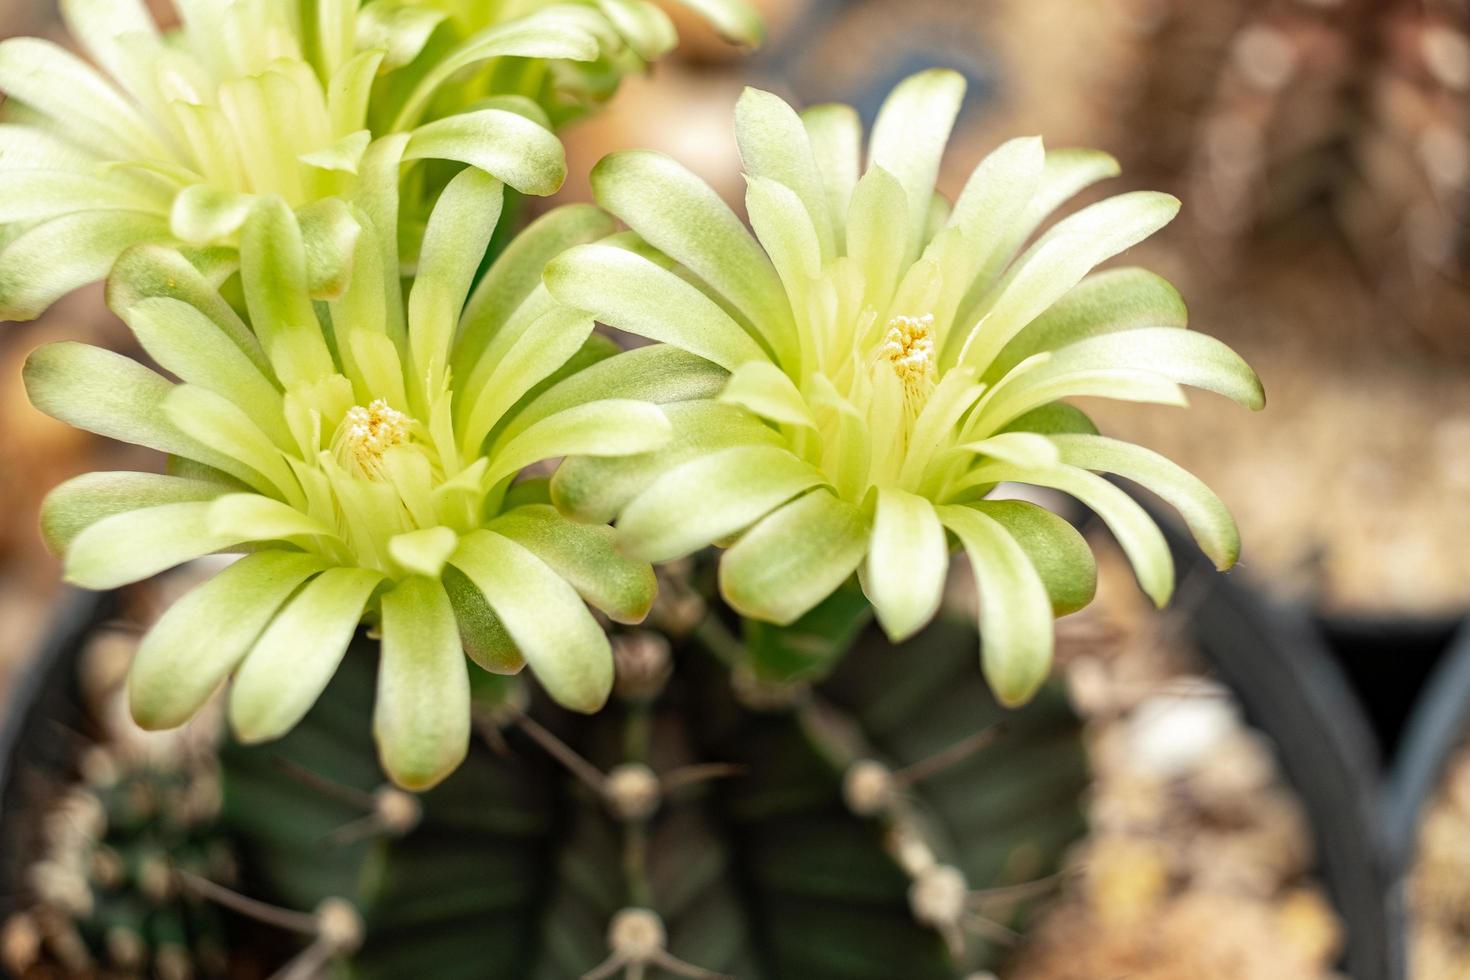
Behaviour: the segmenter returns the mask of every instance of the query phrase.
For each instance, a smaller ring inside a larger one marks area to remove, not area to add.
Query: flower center
[[[347,412],[333,440],[333,452],[342,464],[360,475],[374,479],[382,477],[382,461],[386,452],[393,447],[408,442],[411,434],[411,418],[389,406],[385,400],[377,399],[367,407],[355,406]]]
[[[879,357],[888,361],[896,375],[907,389],[918,390],[934,371],[935,347],[932,332],[934,319],[931,313],[920,317],[898,316],[890,320],[886,334],[878,350]]]

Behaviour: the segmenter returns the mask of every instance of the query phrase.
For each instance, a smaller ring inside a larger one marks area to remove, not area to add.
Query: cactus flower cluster
[[[162,32],[138,0],[67,0],[67,22],[98,68],[34,38],[0,43],[0,313],[31,318],[72,287],[106,277],[109,302],[159,371],[117,353],[66,342],[38,349],[25,371],[32,402],[68,424],[159,451],[165,473],[89,473],[57,488],[43,510],[43,530],[74,584],[109,590],[221,551],[243,555],[169,609],[143,641],[129,683],[132,713],[147,728],[181,725],[227,681],[229,717],[240,739],[259,742],[288,732],[324,690],[361,626],[382,640],[374,729],[384,770],[405,788],[430,787],[459,765],[470,737],[470,671],[531,672],[557,703],[591,713],[609,697],[613,661],[602,621],[639,622],[655,600],[654,564],[720,545],[720,589],[735,612],[776,625],[794,622],[855,576],[890,639],[912,637],[938,610],[953,551],[963,550],[977,575],[985,676],[1006,704],[1025,702],[1049,673],[1054,619],[1091,601],[1096,567],[1086,543],[1062,517],[996,492],[1018,482],[1065,491],[1097,511],[1115,532],[1151,598],[1167,602],[1174,574],[1160,531],[1107,473],[1141,483],[1172,502],[1221,569],[1236,561],[1240,541],[1224,505],[1198,481],[1155,453],[1100,435],[1072,396],[1183,405],[1185,385],[1216,391],[1255,409],[1264,397],[1252,371],[1221,343],[1189,329],[1178,292],[1141,268],[1093,269],[1166,225],[1179,203],[1165,194],[1124,193],[1047,224],[1058,206],[1117,167],[1104,153],[1045,150],[1039,138],[1010,141],[982,161],[952,204],[934,187],[965,89],[957,74],[927,70],[899,84],[877,118],[865,153],[857,113],[840,105],[797,111],[772,94],[749,89],[735,109],[750,226],[678,162],[647,151],[611,155],[592,174],[597,203],[553,209],[492,250],[509,194],[549,195],[566,176],[556,125],[605,99],[617,79],[665,53],[675,40],[668,17],[647,0],[475,3],[380,0],[177,0],[182,26]],[[689,0],[732,40],[756,43],[760,25],[740,0]],[[598,323],[657,342],[620,353]]]

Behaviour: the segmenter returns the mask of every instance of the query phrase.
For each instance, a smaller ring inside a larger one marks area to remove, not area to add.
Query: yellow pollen
[[[907,386],[917,387],[927,380],[934,369],[935,349],[932,331],[934,319],[931,313],[920,317],[898,316],[889,321],[887,332],[879,349],[880,357],[887,360],[898,377]]]
[[[382,460],[388,449],[409,441],[411,421],[409,416],[390,407],[386,401],[378,398],[367,407],[355,406],[347,412],[334,439],[333,450],[339,461],[363,475],[372,478],[380,477]]]

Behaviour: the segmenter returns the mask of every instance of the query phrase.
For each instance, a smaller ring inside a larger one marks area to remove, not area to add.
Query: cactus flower
[[[98,69],[47,40],[20,37],[0,42],[0,90],[6,95],[0,142],[0,319],[31,319],[68,291],[105,276],[118,256],[133,244],[165,242],[183,246],[194,263],[219,282],[236,271],[238,243],[255,198],[276,195],[296,210],[306,243],[314,299],[333,298],[348,278],[355,228],[339,202],[365,181],[397,178],[400,163],[445,158],[479,167],[525,194],[555,192],[564,177],[563,154],[544,103],[587,101],[557,80],[570,63],[600,64],[630,52],[636,64],[602,65],[605,88],[672,44],[666,18],[642,0],[520,5],[478,5],[482,29],[461,38],[442,24],[448,12],[399,0],[328,0],[302,5],[271,0],[177,0],[182,27],[161,32],[141,0],[62,0],[69,29]],[[421,225],[420,207],[441,185],[420,179],[405,202],[407,233]],[[458,84],[460,74],[478,68],[482,77],[473,88]],[[716,11],[740,9],[735,0],[713,0]]]
[[[33,404],[69,424],[169,454],[168,475],[125,472],[87,474],[55,489],[43,509],[43,529],[72,583],[97,590],[119,587],[212,552],[246,553],[169,609],[142,641],[128,684],[133,715],[147,729],[184,723],[233,674],[227,709],[235,732],[248,743],[280,736],[302,717],[328,683],[362,622],[382,637],[374,729],[384,768],[406,788],[430,786],[454,768],[467,750],[471,707],[466,655],[486,670],[512,673],[527,663],[553,698],[574,710],[595,711],[610,693],[612,664],[608,639],[586,602],[618,621],[640,621],[653,601],[652,568],[615,552],[611,528],[567,521],[550,505],[544,479],[517,479],[528,466],[555,456],[647,452],[666,441],[670,424],[653,404],[605,395],[607,385],[562,377],[593,360],[592,319],[554,303],[538,280],[548,253],[607,234],[609,219],[585,204],[552,212],[518,236],[470,292],[502,208],[503,185],[484,171],[468,167],[450,181],[429,218],[416,277],[404,302],[393,252],[396,225],[379,226],[363,212],[351,283],[336,300],[313,304],[299,219],[280,196],[259,197],[241,229],[243,317],[176,250],[140,245],[121,257],[108,296],[149,356],[180,384],[122,355],[67,342],[34,352],[24,374]]]
[[[1091,271],[1169,223],[1180,204],[1163,193],[1136,192],[1105,199],[1041,229],[1051,212],[1081,189],[1118,170],[1108,155],[1085,151],[1045,152],[1039,138],[1009,141],[981,162],[952,206],[935,193],[936,174],[965,90],[960,75],[935,69],[902,81],[878,114],[862,170],[860,123],[850,107],[821,105],[801,115],[773,94],[747,89],[735,113],[753,235],[713,191],[673,160],[651,152],[615,153],[592,174],[597,202],[637,235],[573,248],[549,265],[545,280],[553,296],[617,328],[690,351],[730,372],[719,399],[669,407],[677,435],[662,451],[622,460],[573,459],[559,470],[551,488],[558,505],[585,518],[616,518],[621,547],[638,558],[662,562],[717,542],[730,544],[719,566],[726,601],[747,617],[789,625],[856,574],[887,635],[899,642],[923,627],[939,608],[952,546],[965,549],[979,585],[985,674],[1001,699],[1013,705],[1031,696],[1050,670],[1054,618],[1090,602],[1097,572],[1088,546],[1067,522],[1038,505],[994,498],[1000,484],[1029,484],[1070,493],[1095,510],[1114,531],[1151,599],[1169,599],[1174,571],[1164,538],[1142,508],[1101,474],[1114,474],[1152,489],[1179,509],[1201,546],[1223,570],[1238,559],[1239,537],[1226,508],[1202,483],[1156,453],[1103,435],[1068,398],[1086,396],[1183,406],[1182,384],[1212,390],[1254,409],[1264,405],[1261,387],[1251,368],[1220,342],[1188,329],[1179,293],[1154,274],[1133,267]]]

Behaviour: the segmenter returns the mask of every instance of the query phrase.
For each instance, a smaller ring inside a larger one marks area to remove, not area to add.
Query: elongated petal
[[[9,242],[0,253],[0,320],[30,320],[36,317],[58,299],[80,287],[105,277],[123,251],[132,246],[169,239],[167,220],[163,215],[119,210],[104,210],[73,213],[33,226]]]
[[[1018,334],[1001,352],[985,373],[985,380],[992,382],[1035,353],[1058,350],[1093,336],[1148,327],[1185,328],[1188,321],[1187,311],[1178,291],[1160,276],[1140,268],[1109,269],[1089,276]]]
[[[943,527],[932,504],[926,499],[901,490],[879,489],[870,545],[862,582],[864,591],[873,605],[880,624],[892,642],[900,642],[916,633],[933,618],[940,606],[949,563],[949,549]]]
[[[8,97],[41,112],[66,131],[71,138],[112,158],[166,158],[168,153],[132,104],[88,65],[53,42],[21,36],[0,43],[0,88]]]
[[[308,544],[318,537],[336,538],[335,531],[314,518],[278,500],[252,493],[227,494],[214,501],[209,510],[209,529],[216,535],[241,541],[265,541],[282,540]]]
[[[996,520],[971,508],[950,506],[939,509],[942,521],[960,538],[973,567],[980,597],[980,628],[982,636],[982,664],[985,675],[1000,702],[1015,707],[1029,700],[1045,680],[1050,670],[1054,641],[1052,606],[1042,579],[1019,543]]]
[[[475,400],[465,405],[467,412],[460,425],[463,436],[462,451],[467,454],[476,452],[489,433],[524,396],[574,356],[592,334],[594,323],[589,315],[561,305],[554,305],[531,324],[501,357],[493,361],[489,358],[471,377],[466,392],[479,392]]]
[[[860,176],[861,159],[862,123],[853,107],[837,104],[828,104],[809,108],[801,113],[801,119],[806,130],[825,193],[827,206],[839,252],[844,252],[846,218],[850,200]]]
[[[837,253],[832,221],[827,205],[826,191],[805,126],[793,108],[775,94],[748,87],[736,105],[736,132],[745,173],[752,178],[772,181],[790,190],[814,231],[819,250],[818,263],[834,258]]]
[[[1070,614],[1087,606],[1096,595],[1097,570],[1094,556],[1082,534],[1068,522],[1051,511],[1025,501],[1007,500],[987,501],[970,505],[1003,525],[1021,546],[1041,577],[1052,603],[1053,613],[1058,616]]]
[[[740,220],[706,183],[672,158],[650,151],[628,151],[608,155],[593,170],[591,180],[597,202],[639,234],[646,242],[677,260],[732,303],[781,357],[789,357],[795,349],[791,313],[770,262]]]
[[[172,605],[142,639],[128,678],[128,696],[132,716],[142,728],[152,730],[173,728],[189,720],[240,662],[284,602],[311,575],[321,570],[321,561],[310,555],[281,551],[266,551],[242,558]]]
[[[589,714],[601,708],[610,693],[613,676],[611,649],[606,636],[572,587],[540,559],[519,544],[497,533],[482,530],[465,537],[451,562],[478,587],[535,674],[552,698],[564,707]]]
[[[110,308],[124,319],[133,306],[151,298],[166,298],[180,301],[207,317],[215,328],[233,342],[262,376],[274,380],[274,373],[257,337],[205,276],[176,249],[160,246],[141,246],[128,249],[119,259],[107,284],[107,301]]]
[[[912,76],[900,83],[887,97],[874,125],[870,143],[871,164],[882,168],[895,176],[903,188],[909,209],[907,253],[911,259],[917,256],[921,247],[941,158],[964,97],[966,85],[964,78],[956,72],[944,69],[931,69]]]
[[[425,125],[414,131],[404,153],[404,160],[438,159],[453,160],[474,166],[523,193],[541,196],[552,194],[560,188],[566,176],[565,155],[560,141],[549,130],[517,114],[495,108],[454,115]]]
[[[452,363],[454,378],[468,379],[486,346],[516,309],[541,283],[543,271],[550,260],[575,245],[592,242],[613,232],[615,224],[609,217],[593,206],[584,204],[560,207],[539,218],[514,237],[475,288],[463,312]]]
[[[100,590],[112,589],[137,582],[185,562],[240,544],[244,538],[214,533],[207,520],[211,502],[179,502],[118,513],[93,523],[75,537],[66,552],[65,573],[67,581],[85,588]]]
[[[668,405],[664,410],[674,431],[668,444],[657,451],[625,457],[577,457],[564,461],[552,479],[551,495],[558,508],[584,522],[603,523],[614,520],[629,502],[662,475],[679,464],[723,449],[753,445],[775,445],[780,440],[776,432],[740,408],[715,402],[695,401]]]
[[[422,383],[426,375],[432,391],[443,378],[464,303],[501,215],[504,188],[500,181],[475,168],[466,168],[449,183],[436,204],[425,231],[417,277],[409,295],[408,322],[414,377]]]
[[[163,410],[176,429],[230,462],[228,471],[268,496],[279,496],[295,504],[301,503],[299,485],[283,454],[246,413],[224,398],[200,387],[186,384],[173,387],[164,401]]]
[[[1165,539],[1145,510],[1125,492],[1103,478],[1085,470],[1065,465],[1048,469],[1027,469],[1006,464],[992,464],[980,470],[986,482],[1018,482],[1055,489],[1073,496],[1101,517],[1117,539],[1131,563],[1143,591],[1161,608],[1167,604],[1172,594],[1175,582],[1174,562]]]
[[[480,590],[466,575],[453,565],[445,565],[441,578],[454,610],[465,655],[486,672],[502,675],[515,675],[525,668],[526,662],[503,624],[488,603]]]
[[[303,207],[298,214],[306,261],[308,295],[314,300],[338,300],[345,293],[352,277],[358,241],[364,229],[350,207],[339,198],[328,198]]]
[[[962,357],[983,373],[995,357],[1022,329],[1080,282],[1093,267],[1145,239],[1170,222],[1179,210],[1179,200],[1169,195],[1152,192],[1134,192],[1103,201],[1062,220],[1021,257],[1006,278],[995,287],[993,296]]]
[[[749,175],[746,202],[752,226],[780,275],[787,294],[798,308],[804,306],[823,267],[823,252],[819,234],[813,224],[808,209],[792,190],[777,181]]]
[[[156,362],[186,382],[198,385],[226,398],[247,414],[278,446],[290,446],[289,435],[281,409],[281,393],[255,366],[240,348],[218,329],[210,319],[193,307],[177,300],[160,297],[142,301],[126,311],[125,318],[144,349]]]
[[[1057,351],[1050,368],[1063,373],[1071,367],[1114,366],[1152,372],[1176,383],[1218,393],[1253,411],[1265,408],[1265,394],[1258,377],[1245,361],[1221,341],[1202,333],[1171,328],[1147,328],[1091,337]]]
[[[720,396],[721,401],[742,406],[762,417],[779,423],[815,427],[815,423],[804,398],[789,377],[772,363],[756,361],[742,365],[732,374],[725,390]]]
[[[511,440],[495,455],[487,481],[492,484],[534,462],[567,455],[618,456],[649,452],[667,443],[672,431],[667,418],[658,407],[644,402],[621,400],[604,400],[564,410],[531,426]]]
[[[379,572],[358,568],[330,568],[309,582],[278,614],[251,648],[233,683],[229,700],[229,718],[237,738],[250,745],[285,735],[307,713],[333,676],[355,633],[366,603],[383,578]]]
[[[583,245],[566,252],[546,267],[545,281],[553,296],[562,302],[593,314],[600,321],[622,330],[682,348],[731,370],[748,361],[767,359],[759,345],[723,310],[694,286],[643,257],[623,249],[605,245]]]
[[[962,451],[969,452],[1021,466],[1034,467],[1046,467],[1053,466],[1060,462],[1060,453],[1052,442],[1043,436],[1027,432],[1012,432],[994,435],[982,441],[965,444],[959,447]]]
[[[40,347],[28,357],[23,375],[30,401],[42,412],[87,431],[170,454],[193,459],[242,479],[252,474],[249,468],[191,438],[170,421],[163,404],[174,386],[158,375],[125,356],[87,345],[67,342]]]
[[[628,505],[618,523],[621,546],[631,555],[655,562],[681,557],[744,528],[792,497],[824,481],[821,473],[783,448],[771,446],[741,446],[709,454],[678,466],[662,476]]]
[[[148,191],[116,177],[110,179],[58,170],[0,170],[0,224],[36,222],[82,211],[115,210],[162,214],[168,210],[168,198],[162,194]]]
[[[569,376],[544,392],[516,414],[506,430],[506,437],[511,437],[538,421],[567,408],[601,398],[634,399],[662,405],[715,397],[722,389],[730,376],[725,370],[709,361],[674,347],[663,345],[650,345],[620,353]]]
[[[176,503],[212,500],[228,492],[229,488],[217,483],[149,473],[127,472],[96,472],[80,475],[58,486],[47,495],[40,516],[42,535],[53,554],[62,555],[79,533],[102,519],[129,511]]]
[[[500,516],[489,524],[488,528],[520,544],[539,558],[576,589],[584,600],[617,622],[638,623],[644,619],[652,606],[657,590],[657,580],[650,565],[627,558],[615,549],[616,533],[606,525],[571,522],[550,505],[538,504],[519,507]]]
[[[719,575],[721,593],[730,606],[742,615],[781,625],[789,625],[825,599],[853,574],[867,553],[870,527],[859,510],[824,489],[818,489],[776,510],[751,528],[721,559]]]
[[[382,597],[382,643],[372,729],[384,770],[401,788],[419,791],[432,787],[452,772],[467,755],[470,735],[470,693],[468,676],[451,603],[442,585],[431,578],[409,578]]]
[[[902,227],[908,210],[902,187],[894,176],[880,167],[872,167],[859,181],[853,193],[847,218],[847,251],[863,273],[865,284],[865,303],[875,309],[886,309],[892,299],[904,262],[906,239],[894,233],[893,229]]]
[[[241,277],[251,322],[280,380],[287,386],[311,383],[334,372],[334,365],[312,305],[308,283],[306,252],[297,218],[280,198],[262,198],[257,202],[243,230],[241,244],[242,265]]]
[[[1202,481],[1160,454],[1136,445],[1095,435],[1059,435],[1051,437],[1061,452],[1062,462],[1084,469],[1115,474],[1138,483],[1158,495],[1179,510],[1200,546],[1220,570],[1227,570],[1239,560],[1240,538],[1234,521],[1224,504]]]

